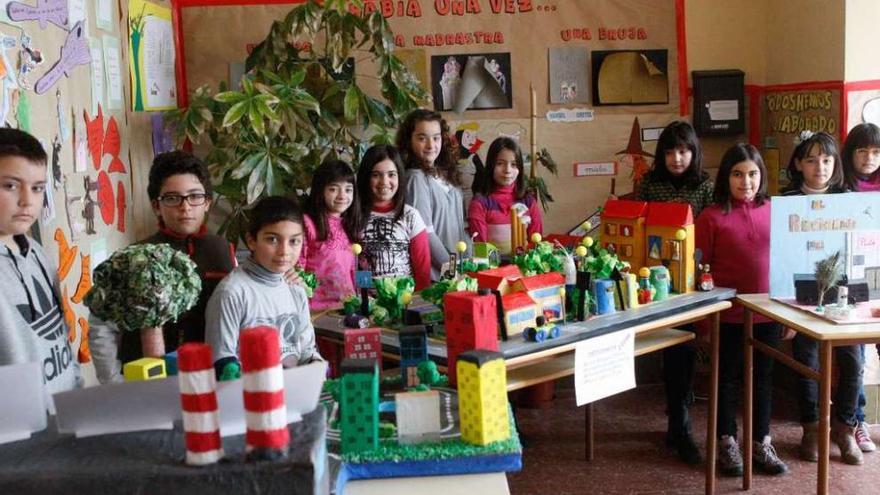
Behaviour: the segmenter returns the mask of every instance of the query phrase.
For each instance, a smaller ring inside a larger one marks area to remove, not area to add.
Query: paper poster
[[[39,26],[42,31],[51,23],[67,31],[67,26],[75,24],[75,22],[68,23],[68,4],[67,0],[37,0],[36,5],[29,5],[28,3],[17,1],[8,2],[3,10],[5,18],[8,15],[9,20],[18,22],[23,21],[35,20],[39,21]]]
[[[668,50],[608,50],[608,51],[592,51],[592,92],[594,105],[622,105],[665,104],[669,102],[668,83]]]
[[[96,0],[95,3],[96,24],[98,28],[109,32],[113,32],[112,23],[113,25],[114,3],[110,0]]]
[[[624,330],[577,342],[575,350],[575,364],[574,377],[576,392],[576,402],[578,406],[590,403],[635,387],[634,358],[634,342],[635,336],[633,330]]]
[[[149,111],[164,110],[176,108],[177,96],[175,73],[175,52],[170,9],[142,0],[129,0],[129,38],[131,55],[129,64],[132,93],[132,110],[137,111]]]
[[[710,120],[715,121],[721,121],[736,120],[739,118],[738,107],[739,103],[738,100],[715,100],[717,101],[712,101],[707,104]]]
[[[457,114],[466,110],[483,109],[512,108],[512,91],[510,53],[485,53],[479,54],[445,55],[431,57],[431,69],[435,110],[454,110]]]
[[[870,292],[880,290],[880,257],[876,256],[877,246],[871,244],[880,238],[876,233],[880,230],[880,195],[860,193],[799,196],[780,196],[772,198],[770,253],[770,281],[769,294],[771,298],[783,300],[796,297],[795,281],[809,279],[815,272],[815,264],[837,252],[841,253],[845,275],[851,280],[867,280]]]
[[[91,108],[91,113],[95,114],[99,105],[106,106],[105,95],[105,74],[103,45],[101,39],[97,38],[90,40],[90,51],[92,64],[91,67],[91,87],[92,91]]]
[[[123,108],[123,94],[122,69],[120,55],[120,42],[118,38],[114,36],[106,35],[103,38],[104,62],[106,74],[107,90],[107,108],[110,110],[119,110]]]
[[[68,0],[68,25],[71,26],[81,21],[86,25],[86,9],[85,0]]]
[[[77,66],[91,64],[91,59],[88,41],[87,30],[84,23],[80,21],[73,25],[67,35],[60,51],[60,56],[48,72],[43,75],[35,84],[34,91],[39,95],[46,93],[63,75],[69,77]]]
[[[592,109],[584,108],[577,108],[569,109],[564,108],[557,110],[551,110],[546,113],[547,120],[551,122],[585,122],[594,120],[594,112]]]
[[[170,128],[165,125],[163,114],[158,112],[151,114],[152,140],[152,144],[154,155],[174,150],[173,136]]]
[[[589,98],[588,85],[588,52],[587,48],[572,47],[548,48],[549,92],[550,103],[556,104],[587,103]]]

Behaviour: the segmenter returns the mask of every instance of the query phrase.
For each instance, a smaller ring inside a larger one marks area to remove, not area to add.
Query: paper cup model
[[[219,428],[218,411],[218,403],[216,393],[216,382],[212,360],[212,351],[209,345],[201,343],[186,343],[178,349],[178,376],[182,409],[183,427],[185,435],[186,453],[186,464],[199,466],[217,463],[224,455]]]
[[[287,423],[287,409],[284,397],[284,385],[280,353],[278,330],[272,327],[262,326],[242,330],[240,340],[244,402],[246,417],[246,452],[249,460],[274,460],[287,457],[290,439]]]

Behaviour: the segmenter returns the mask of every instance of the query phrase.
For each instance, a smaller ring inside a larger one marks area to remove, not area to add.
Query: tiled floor
[[[704,466],[692,467],[679,462],[663,443],[666,425],[662,385],[647,385],[599,402],[595,407],[596,457],[593,462],[584,462],[584,409],[575,407],[574,394],[569,381],[558,388],[556,398],[549,409],[518,409],[516,413],[520,433],[525,443],[522,472],[508,474],[511,494],[631,494],[635,495],[704,494]],[[815,494],[817,464],[798,461],[796,451],[801,431],[793,405],[778,401],[771,430],[778,453],[789,465],[791,473],[777,477],[755,474],[750,494]],[[857,495],[880,494],[880,452],[866,454],[864,466],[850,466],[840,463],[837,448],[832,445],[830,488],[833,494]],[[706,401],[698,401],[693,408],[696,439],[701,446],[705,447]],[[741,491],[741,478],[719,478],[716,487],[719,494],[746,493]],[[880,425],[873,429],[874,441],[880,441]]]

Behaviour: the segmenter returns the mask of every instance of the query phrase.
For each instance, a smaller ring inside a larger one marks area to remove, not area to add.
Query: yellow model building
[[[511,434],[508,413],[508,406],[506,386],[506,369],[502,353],[477,349],[458,354],[457,363],[457,376],[461,435],[464,442],[477,445],[485,445],[494,442],[507,440]]]

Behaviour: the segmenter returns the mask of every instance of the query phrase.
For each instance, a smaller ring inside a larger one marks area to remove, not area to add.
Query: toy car
[[[543,315],[536,317],[536,327],[528,327],[524,329],[523,336],[526,341],[535,342],[542,342],[547,339],[551,339],[558,338],[561,333],[560,327],[552,323],[548,324],[546,319]]]

